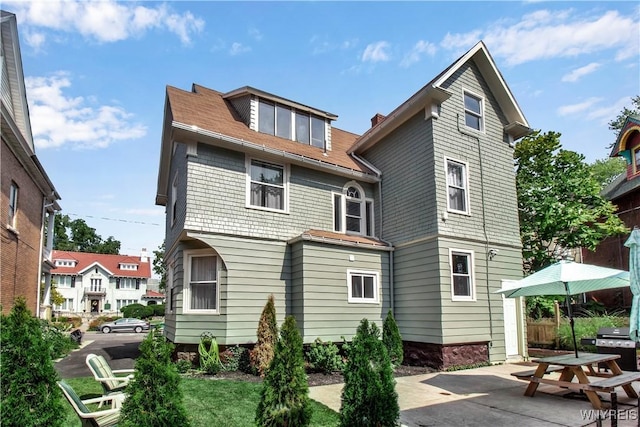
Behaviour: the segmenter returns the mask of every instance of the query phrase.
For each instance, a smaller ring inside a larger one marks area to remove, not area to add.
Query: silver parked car
[[[117,332],[123,331],[139,333],[150,328],[150,323],[147,321],[135,318],[121,318],[114,321],[101,324],[98,329],[104,333]]]

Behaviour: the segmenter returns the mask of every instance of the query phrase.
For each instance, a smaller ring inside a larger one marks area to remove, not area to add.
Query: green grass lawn
[[[262,384],[238,381],[183,378],[181,383],[186,411],[193,427],[203,426],[250,426],[254,425],[255,412],[259,401]],[[323,427],[338,426],[339,418],[337,413],[316,401],[312,401],[313,416],[311,426]],[[82,399],[86,399],[101,396],[101,388],[98,382],[91,377],[66,379]],[[66,411],[65,426],[74,427],[81,425],[79,419],[70,405],[65,399],[64,406]]]

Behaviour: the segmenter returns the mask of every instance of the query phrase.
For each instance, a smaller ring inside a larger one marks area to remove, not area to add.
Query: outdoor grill
[[[616,361],[621,369],[627,371],[638,371],[638,367],[636,351],[639,343],[629,338],[629,328],[599,328],[595,342],[598,353],[605,354],[618,354],[622,357]]]

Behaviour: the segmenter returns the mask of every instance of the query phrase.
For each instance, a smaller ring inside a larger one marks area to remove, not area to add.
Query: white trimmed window
[[[18,196],[18,187],[16,183],[12,181],[10,188],[9,196],[8,217],[8,226],[15,229],[16,225],[17,210]]]
[[[471,301],[475,300],[475,287],[473,269],[473,251],[450,249],[449,252],[450,258],[451,280],[451,286],[452,300],[467,300]]]
[[[484,125],[483,106],[484,102],[482,98],[469,92],[465,91],[464,96],[465,124],[468,127],[480,131],[484,131]]]
[[[341,194],[337,193],[333,193],[334,222],[334,231],[343,233],[370,236],[374,236],[374,208],[373,199],[366,198],[364,191],[356,182],[349,182],[344,188]]]
[[[468,187],[467,164],[465,163],[449,159],[445,159],[447,186],[447,209],[452,212],[468,214],[469,212]]]
[[[282,212],[286,212],[288,207],[287,199],[288,179],[288,168],[284,165],[275,164],[255,159],[248,159],[247,164],[247,179],[248,183],[247,200],[247,206],[262,209]]]
[[[55,310],[60,311],[73,311],[74,309],[74,299],[72,298],[65,298],[63,303],[54,307]]]
[[[134,299],[117,299],[116,302],[116,310],[119,311],[123,307],[125,307],[129,305],[136,304],[138,303],[138,300]]]
[[[140,279],[136,278],[127,278],[123,277],[121,278],[117,278],[116,281],[116,287],[117,289],[121,289],[130,290],[139,289],[140,285]]]
[[[172,182],[171,197],[171,222],[172,226],[174,224],[176,220],[177,208],[177,195],[178,177],[177,172]]]
[[[207,251],[185,251],[185,269],[186,273],[185,280],[185,312],[211,314],[218,314],[219,289],[218,282],[218,257]]]
[[[259,132],[273,135],[306,144],[323,149],[325,148],[326,132],[326,120],[323,118],[304,111],[300,111],[285,105],[262,99],[258,100],[258,128]]]
[[[349,270],[347,272],[348,300],[349,303],[379,303],[378,291],[379,275],[377,272]]]
[[[72,286],[72,276],[64,275],[52,275],[52,280],[57,288],[71,288]]]

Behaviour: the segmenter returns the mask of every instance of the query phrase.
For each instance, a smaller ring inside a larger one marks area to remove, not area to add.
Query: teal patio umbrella
[[[520,280],[510,283],[507,288],[501,289],[495,293],[501,293],[508,297],[555,295],[566,295],[567,307],[576,357],[578,357],[577,343],[575,333],[573,316],[570,301],[570,296],[588,292],[629,286],[629,272],[625,271],[570,261],[562,260],[530,275]]]
[[[630,248],[629,259],[630,289],[633,295],[632,304],[630,314],[630,338],[636,341],[640,341],[639,331],[639,327],[638,323],[640,319],[639,313],[640,309],[640,230],[636,226],[632,231],[630,236],[627,240],[624,245]]]

